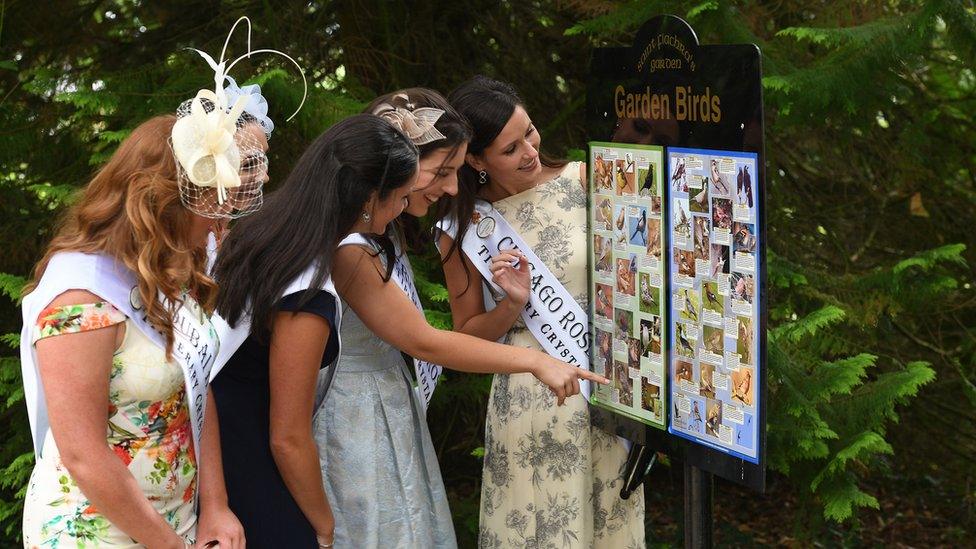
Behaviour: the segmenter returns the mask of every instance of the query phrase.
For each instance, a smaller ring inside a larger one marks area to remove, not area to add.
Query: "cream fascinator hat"
[[[400,93],[392,97],[390,101],[402,100],[402,107],[387,103],[381,104],[374,109],[372,113],[385,119],[402,132],[417,146],[440,140],[446,137],[434,127],[436,123],[445,111],[439,109],[426,107],[414,108],[407,95]]]
[[[262,187],[267,177],[267,158],[260,143],[259,129],[268,137],[275,126],[267,115],[268,106],[257,85],[239,86],[228,74],[239,61],[259,52],[283,56],[297,67],[302,77],[304,88],[302,100],[298,108],[287,120],[291,120],[301,108],[307,95],[307,82],[302,68],[292,57],[273,49],[251,50],[251,25],[248,17],[240,17],[228,33],[218,62],[203,51],[188,47],[199,54],[214,71],[214,89],[200,89],[194,98],[183,102],[177,110],[177,119],[171,134],[171,146],[177,161],[180,194],[183,205],[198,215],[210,218],[237,218],[256,211],[263,203]],[[228,43],[240,22],[247,24],[248,53],[231,61],[225,59]]]

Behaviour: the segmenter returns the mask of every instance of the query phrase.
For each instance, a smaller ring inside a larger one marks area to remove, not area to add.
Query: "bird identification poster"
[[[596,386],[590,402],[658,428],[666,428],[664,401],[666,387],[665,369],[666,347],[663,335],[667,323],[662,290],[665,257],[662,198],[664,178],[663,151],[662,147],[591,141],[589,161],[590,203],[590,262],[592,337],[594,343],[592,357],[593,370],[612,380],[609,386]]]
[[[757,348],[760,307],[757,290],[759,236],[756,229],[758,220],[757,155],[753,153],[677,148],[669,147],[667,152],[669,197],[668,233],[671,237],[669,290],[671,299],[669,328],[671,356],[669,378],[672,401],[668,432],[714,447],[751,462],[758,463],[758,387]]]

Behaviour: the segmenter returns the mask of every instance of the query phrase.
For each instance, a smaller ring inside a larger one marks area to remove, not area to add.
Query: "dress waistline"
[[[344,350],[338,361],[336,374],[350,373],[363,373],[399,369],[404,364],[404,360],[399,350],[393,349],[384,353],[359,355],[347,354]]]

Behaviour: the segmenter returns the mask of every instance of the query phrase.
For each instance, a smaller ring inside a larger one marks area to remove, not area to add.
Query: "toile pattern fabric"
[[[599,426],[582,395],[572,397],[560,408],[550,390],[530,374],[494,375],[487,413],[480,521],[479,546],[486,549],[507,548],[644,548],[644,495],[638,490],[626,501],[619,497],[627,451],[614,435]],[[579,163],[570,163],[557,178],[493,204],[583,307],[587,311],[586,197],[581,180]],[[519,319],[505,337],[506,344],[543,350]]]
[[[147,338],[124,314],[107,302],[51,307],[42,311],[37,321],[37,340],[125,323],[125,335],[114,355],[110,374],[106,442],[131,473],[152,505],[180,536],[192,541],[196,526],[195,502],[197,471],[182,369],[176,362],[167,360],[163,349]],[[36,463],[26,491],[23,531],[24,546],[29,548],[120,547],[130,548],[141,547],[132,538],[110,523],[84,495],[62,462],[51,431],[46,434],[44,454]]]
[[[414,389],[411,375],[401,353],[371,332],[348,305],[343,305],[341,331],[342,351],[337,364],[320,372],[320,403],[313,421],[314,435],[319,448],[321,471],[327,495],[335,517],[335,547],[387,548],[392,547],[456,548],[457,544],[445,489],[420,398]]]

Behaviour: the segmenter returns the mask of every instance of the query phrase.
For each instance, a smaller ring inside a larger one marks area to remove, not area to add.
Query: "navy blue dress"
[[[242,523],[248,548],[318,548],[315,532],[288,490],[276,466],[270,446],[269,334],[259,340],[252,332],[211,384],[218,409],[224,474],[230,508]],[[297,307],[303,292],[287,295],[281,301],[277,310],[305,312],[318,315],[330,322],[330,334],[322,361],[323,367],[334,361],[338,352],[338,336],[335,328],[336,304],[334,296],[321,290],[307,304]]]

